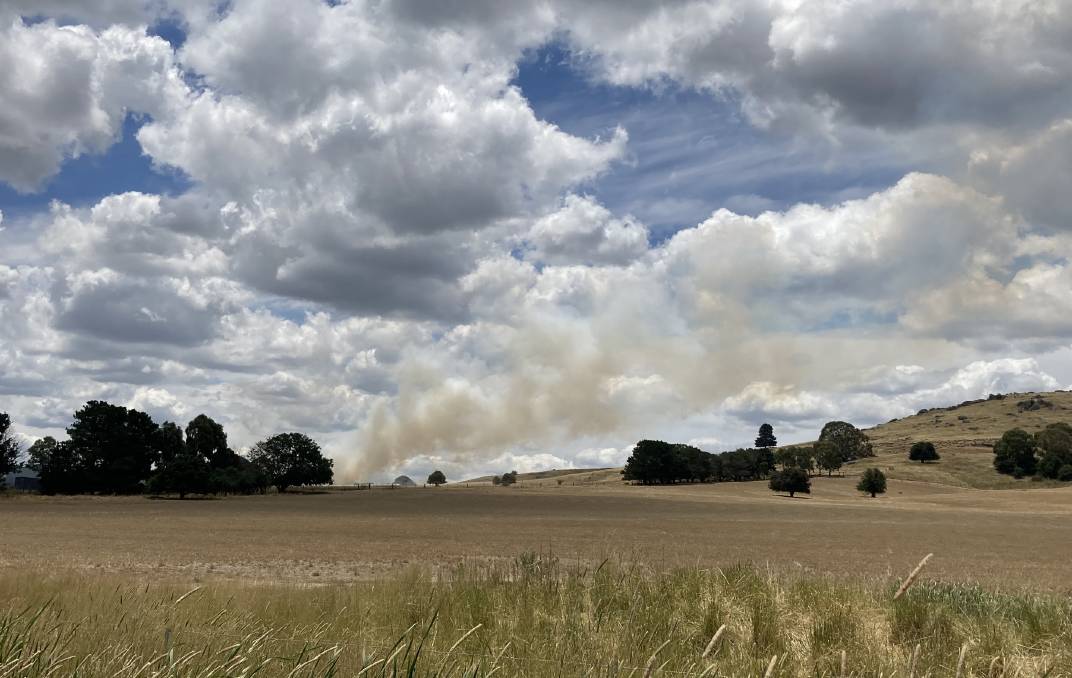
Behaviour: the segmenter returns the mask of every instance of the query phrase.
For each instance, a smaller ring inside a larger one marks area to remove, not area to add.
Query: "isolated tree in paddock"
[[[517,481],[517,470],[505,473],[501,476],[499,476],[499,485],[504,486],[509,486],[515,484]]]
[[[153,494],[171,493],[178,494],[180,499],[184,499],[187,494],[196,493],[206,493],[210,491],[210,475],[211,469],[207,461],[201,455],[190,452],[184,452],[162,463],[160,467],[149,479],[148,490]]]
[[[875,456],[868,436],[851,424],[841,421],[831,421],[824,426],[819,437],[819,442],[829,442],[836,448],[841,455],[843,461],[851,461],[861,458]]]
[[[52,436],[46,436],[35,441],[28,449],[26,467],[27,467],[39,473],[46,466],[58,443]]]
[[[231,450],[228,446],[227,436],[221,424],[204,414],[200,414],[188,423],[186,430],[186,447],[191,453],[198,454],[207,460],[212,468],[222,468],[236,465],[238,455]]]
[[[428,484],[438,487],[439,486],[448,483],[444,473],[440,470],[435,470],[428,476],[427,483]]]
[[[1045,477],[1065,481],[1072,480],[1072,425],[1062,422],[1049,425],[1034,436],[1039,454],[1038,470],[1039,474]]]
[[[783,471],[777,471],[773,473],[770,479],[769,484],[770,489],[776,492],[784,492],[788,493],[790,497],[794,497],[796,493],[810,494],[810,480],[806,472],[798,468],[790,468]]]
[[[271,485],[276,487],[279,492],[285,492],[288,487],[331,483],[333,478],[333,460],[324,457],[318,444],[306,435],[301,433],[282,433],[257,443],[250,455],[252,461],[263,468]]]
[[[887,485],[886,477],[880,469],[876,468],[868,468],[863,474],[857,486],[857,490],[862,492],[869,493],[872,498],[879,494],[885,493]]]
[[[3,483],[2,476],[17,469],[19,465],[19,458],[21,447],[18,441],[10,431],[11,421],[7,413],[0,412],[0,487]]]
[[[1034,474],[1037,466],[1035,438],[1023,430],[1018,428],[1006,431],[994,446],[994,467],[1000,473],[1021,477]]]
[[[758,435],[755,441],[755,448],[770,448],[777,447],[777,440],[774,434],[773,428],[769,423],[764,423],[759,428]]]
[[[71,477],[80,477],[81,486],[74,490],[79,492],[129,493],[141,491],[143,482],[149,478],[153,463],[158,459],[157,446],[158,427],[148,414],[101,401],[90,401],[75,413],[73,423],[67,430],[75,467]]]
[[[940,459],[940,456],[936,450],[933,443],[926,441],[919,441],[912,445],[909,452],[909,459],[912,461],[919,461],[922,463],[929,461],[936,461]]]
[[[836,446],[829,441],[820,441],[813,445],[813,454],[816,460],[816,464],[821,471],[826,471],[829,477],[835,471],[839,470],[843,464],[842,454]]]

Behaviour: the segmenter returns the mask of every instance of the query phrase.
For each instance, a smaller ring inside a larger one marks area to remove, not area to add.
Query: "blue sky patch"
[[[41,192],[21,194],[4,182],[0,182],[0,209],[8,218],[44,210],[54,199],[77,207],[93,205],[101,199],[110,195],[132,191],[161,194],[174,196],[183,193],[192,185],[190,179],[180,171],[171,168],[155,170],[148,156],[144,155],[135,135],[140,127],[149,121],[147,117],[128,114],[124,120],[121,139],[103,154],[87,154],[65,161],[59,173],[50,179]]]

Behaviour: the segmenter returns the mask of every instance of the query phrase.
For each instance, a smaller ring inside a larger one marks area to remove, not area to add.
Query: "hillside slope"
[[[1054,422],[1072,422],[1072,390],[1047,393],[1010,393],[991,400],[971,401],[949,407],[923,410],[917,414],[885,423],[865,430],[872,441],[876,457],[848,465],[842,470],[845,476],[857,476],[867,467],[878,466],[892,479],[923,481],[955,487],[989,489],[1054,487],[1065,484],[1048,481],[1019,480],[998,474],[993,467],[993,444],[1007,430],[1018,427],[1033,433]],[[621,467],[600,469],[568,469],[519,474],[518,479],[523,486],[577,485],[581,486],[621,484]],[[933,441],[941,456],[941,461],[924,464],[907,460],[908,449],[917,441]],[[463,482],[491,484],[491,476],[485,476]]]
[[[997,399],[970,402],[950,407],[931,409],[866,430],[874,446],[877,459],[861,462],[867,465],[878,465],[892,478],[927,481],[956,486],[991,489],[1050,486],[1057,483],[1015,479],[995,473],[992,464],[992,445],[1007,430],[1018,427],[1033,433],[1054,422],[1072,422],[1072,391],[1048,393],[1013,393]],[[907,461],[908,450],[913,443],[922,440],[934,442],[941,456],[940,462],[924,464]]]

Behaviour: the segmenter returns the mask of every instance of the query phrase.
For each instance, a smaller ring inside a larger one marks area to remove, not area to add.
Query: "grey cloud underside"
[[[0,221],[0,403],[36,435],[56,431],[79,402],[96,396],[121,401],[177,421],[208,410],[242,446],[281,426],[318,432],[350,477],[434,463],[461,472],[502,464],[617,462],[633,436],[659,434],[735,445],[763,418],[804,439],[824,417],[874,421],[999,390],[1055,387],[1072,382],[1072,366],[1059,367],[1072,338],[1071,198],[1072,11],[1062,2],[614,2],[532,1],[236,2],[90,0],[81,3],[0,1],[0,164],[0,180],[22,192],[38,191],[75,155],[100,153],[115,143],[125,115],[148,115],[136,139],[154,166],[183,172],[193,187],[177,198],[127,193]],[[643,88],[652,99],[682,89],[710,97],[711,109],[745,120],[755,141],[722,138],[685,156],[666,147],[694,141],[662,116],[666,129],[631,143],[629,121],[594,114],[585,138],[540,119],[512,82],[520,58],[551,39],[566,47],[586,77],[606,87]],[[789,184],[806,184],[809,172],[908,166],[896,181],[853,186],[820,205],[742,193],[776,163]],[[592,187],[639,157],[660,169],[636,184],[633,214],[604,205]],[[188,37],[179,51],[144,30],[162,18],[183,24]],[[683,177],[728,198],[725,204],[666,193]],[[650,230],[651,221],[687,213],[699,216],[676,235]]]

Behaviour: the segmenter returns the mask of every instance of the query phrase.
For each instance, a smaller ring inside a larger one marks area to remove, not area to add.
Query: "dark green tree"
[[[210,491],[217,494],[241,494],[264,493],[270,485],[269,479],[264,469],[260,466],[243,457],[236,455],[236,463],[230,466],[211,470],[209,478]]]
[[[835,471],[839,470],[843,464],[842,452],[830,441],[821,441],[814,444],[812,451],[818,467],[821,471],[826,471],[829,477]]]
[[[887,482],[886,477],[880,469],[875,468],[866,469],[857,485],[857,490],[862,492],[869,493],[872,498],[879,494],[886,492]]]
[[[653,440],[641,440],[635,446],[622,471],[623,479],[629,481],[636,481],[646,485],[661,482],[673,472],[674,457],[672,445],[663,441]]]
[[[182,428],[173,422],[167,421],[160,426],[157,437],[157,448],[161,462],[166,463],[188,452],[183,434]]]
[[[819,442],[829,442],[837,449],[841,456],[843,462],[855,460],[861,458],[875,456],[868,436],[851,424],[841,421],[831,421],[824,426],[819,437]]]
[[[918,441],[911,446],[909,453],[909,459],[912,461],[919,461],[922,463],[929,461],[938,461],[940,457],[933,443],[926,441]]]
[[[712,455],[691,445],[681,444],[674,444],[672,448],[674,457],[672,463],[673,477],[669,482],[685,481],[702,482],[707,482],[713,475]]]
[[[26,466],[31,469],[39,473],[47,464],[58,443],[52,436],[46,436],[35,441],[28,450]]]
[[[4,482],[3,475],[16,470],[19,466],[19,458],[21,451],[21,446],[10,430],[11,422],[9,415],[0,411],[0,487],[2,487]]]
[[[775,460],[782,465],[783,470],[789,468],[799,468],[808,472],[814,470],[815,466],[813,454],[810,448],[803,446],[787,446],[778,449],[775,453]]]
[[[765,423],[760,426],[757,437],[755,440],[755,448],[770,448],[777,447],[777,440],[773,432],[773,428],[769,423]]]
[[[318,444],[303,433],[282,433],[258,443],[251,452],[251,460],[263,468],[271,485],[276,487],[279,492],[285,492],[288,487],[331,483],[333,478],[333,460],[324,457]]]
[[[790,468],[783,471],[777,471],[772,474],[769,483],[770,489],[776,492],[784,492],[788,493],[790,497],[794,497],[796,493],[810,494],[810,480],[806,472],[798,468]]]
[[[156,447],[158,428],[147,413],[99,401],[90,401],[75,414],[73,423],[67,430],[73,454],[84,483],[79,491],[117,494],[139,492],[151,473],[153,464],[158,458]]]
[[[1072,471],[1072,425],[1062,422],[1049,425],[1035,436],[1039,455],[1038,472],[1044,477],[1061,480],[1072,480],[1069,476]]]
[[[427,483],[428,484],[438,487],[439,486],[448,483],[444,473],[440,470],[435,470],[428,476]]]
[[[89,491],[84,468],[71,440],[57,442],[46,458],[41,456],[41,466],[38,470],[42,491],[47,494],[73,494]]]
[[[200,414],[188,423],[186,430],[186,446],[189,451],[206,459],[212,468],[223,468],[238,465],[237,456],[228,446],[227,436],[222,426],[205,414]]]
[[[1037,466],[1035,438],[1019,428],[1006,431],[994,446],[994,467],[1000,473],[1013,475],[1017,478],[1034,474]]]
[[[498,484],[502,486],[509,486],[515,484],[517,481],[517,476],[518,474],[516,470],[509,472],[505,473],[501,476],[497,476],[499,480]]]
[[[191,452],[184,452],[162,463],[160,467],[149,479],[148,489],[151,493],[158,494],[170,493],[178,494],[180,499],[184,499],[187,494],[202,494],[210,491],[210,468],[206,460],[199,455]]]

